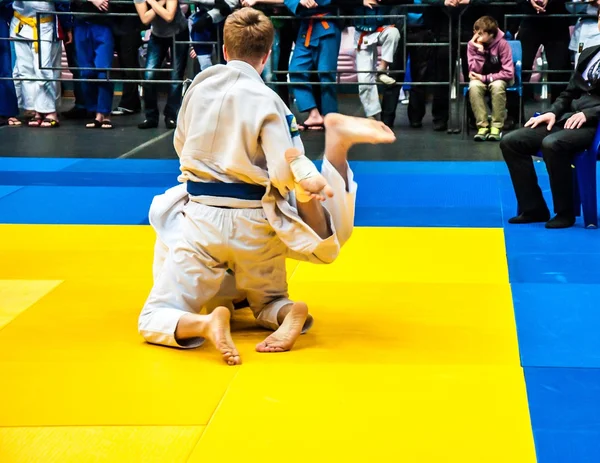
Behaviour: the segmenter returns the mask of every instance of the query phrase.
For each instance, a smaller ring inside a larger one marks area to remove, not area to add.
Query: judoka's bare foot
[[[327,144],[342,145],[348,148],[355,144],[367,143],[369,144],[392,143],[397,139],[394,132],[382,122],[361,118],[347,116],[335,113],[331,113],[325,116],[325,121]]]
[[[296,302],[283,307],[280,313],[283,319],[278,329],[255,347],[258,352],[283,352],[291,349],[302,331],[308,315],[308,308],[306,304],[301,302]]]
[[[326,198],[323,195],[327,197],[333,197],[333,191],[323,176],[315,169],[315,174],[308,178],[297,182],[302,188],[314,198],[322,200]],[[285,151],[285,157],[288,163],[290,163],[303,154],[296,148],[291,148]],[[304,160],[307,162],[312,162],[307,159]]]
[[[241,364],[240,356],[232,340],[230,330],[230,311],[225,307],[216,307],[208,317],[205,330],[203,337],[209,339],[222,355],[225,362],[229,365],[237,365]]]

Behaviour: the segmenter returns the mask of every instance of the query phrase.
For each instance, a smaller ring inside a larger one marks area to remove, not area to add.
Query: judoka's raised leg
[[[341,245],[349,238],[353,227],[354,196],[356,187],[349,174],[347,159],[348,151],[352,145],[363,143],[375,144],[384,143],[393,143],[396,139],[394,133],[384,123],[362,118],[351,117],[333,113],[325,116],[326,132],[325,159],[323,172],[325,176],[313,176],[299,182],[300,186],[314,194],[326,185],[329,189],[324,196],[327,207],[335,223],[336,231]],[[260,352],[282,352],[290,349],[301,333],[308,316],[308,306],[302,302],[295,302],[282,307],[278,313],[279,328],[255,348]],[[297,201],[298,212],[301,218],[322,237],[331,235],[321,202],[314,198],[304,202]],[[327,172],[325,162],[330,163],[344,182],[344,188],[336,188],[334,176]],[[286,152],[286,158],[291,164],[301,153],[293,148]],[[353,198],[343,198],[343,192],[349,192]]]

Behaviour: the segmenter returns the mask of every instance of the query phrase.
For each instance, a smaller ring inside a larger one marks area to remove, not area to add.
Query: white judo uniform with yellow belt
[[[266,86],[254,68],[243,61],[230,61],[226,66],[216,65],[197,76],[185,96],[180,113],[174,143],[181,162],[180,185],[155,198],[151,207],[150,220],[158,235],[153,272],[155,284],[139,318],[139,331],[148,342],[179,347],[197,347],[204,341],[200,338],[186,340],[183,346],[174,336],[178,321],[186,312],[197,313],[205,306],[228,305],[233,301],[246,298],[259,324],[270,329],[278,329],[277,312],[289,303],[284,259],[291,258],[318,263],[331,263],[337,256],[341,245],[352,233],[356,187],[350,171],[348,188],[339,173],[325,160],[321,171],[334,191],[334,196],[325,201],[326,216],[333,234],[322,240],[298,215],[294,205],[293,191],[295,183],[284,154],[288,148],[295,147],[303,152],[303,147],[290,111],[276,94]],[[262,186],[265,192],[261,199],[236,198],[209,194],[212,186],[222,184],[241,183]],[[227,273],[230,268],[235,276]]]

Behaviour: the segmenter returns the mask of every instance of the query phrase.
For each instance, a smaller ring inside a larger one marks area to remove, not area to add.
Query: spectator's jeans
[[[79,67],[88,69],[80,69],[80,76],[85,79],[106,79],[107,75],[106,69],[111,69],[114,49],[114,43],[112,31],[109,25],[79,22],[74,27],[74,36],[76,56]],[[109,82],[83,82],[83,95],[85,99],[86,109],[91,112],[107,115],[112,112],[113,84]]]
[[[173,37],[163,38],[151,35],[148,46],[146,69],[144,77],[145,81],[158,80],[167,80],[168,72],[156,72],[155,70],[160,68],[166,57],[169,50],[171,51],[172,63],[171,80],[183,80],[189,49],[189,44],[185,43],[176,45],[173,53]],[[158,121],[159,115],[157,97],[157,85],[152,83],[143,84],[146,119],[150,121]],[[173,83],[170,87],[167,102],[164,111],[165,118],[176,120],[181,103],[182,97],[182,83]],[[189,33],[187,29],[184,29],[175,36],[175,40],[180,41],[189,41]]]
[[[15,88],[12,80],[0,80],[0,117],[10,117],[17,116],[19,111],[17,104],[17,100]],[[11,42],[4,40],[0,40],[0,77],[12,77],[13,69],[11,54]],[[0,38],[5,39],[9,37],[9,28],[7,23],[0,20]]]

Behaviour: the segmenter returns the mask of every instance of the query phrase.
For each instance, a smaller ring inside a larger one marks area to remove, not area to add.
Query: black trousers
[[[410,43],[441,43],[448,42],[448,38],[440,32],[436,33],[429,29],[410,26],[407,30],[407,52],[410,56],[410,64],[411,78],[413,82],[422,82],[426,81],[439,82],[448,82],[450,78],[449,55],[451,56],[453,70],[456,57],[456,47],[442,46],[438,47],[422,46],[410,46]],[[433,97],[432,108],[433,121],[443,123],[449,120],[449,88],[448,84],[428,87],[420,85],[411,86],[409,101],[407,112],[410,123],[417,123],[421,122],[426,112],[427,92],[430,91]],[[384,90],[382,101],[382,121],[391,127],[394,123],[401,83]],[[402,70],[406,62],[403,44],[400,43],[390,70]],[[402,82],[403,76],[393,75],[398,82]]]
[[[279,54],[278,61],[275,65],[277,71],[289,71],[289,63],[293,45],[298,35],[299,24],[295,21],[286,21],[285,26],[279,29]],[[287,106],[291,108],[291,103],[288,85],[278,85],[276,88],[277,93]],[[274,74],[274,80],[280,82],[287,82],[288,74]]]
[[[526,213],[547,209],[538,181],[531,156],[535,155],[541,150],[548,171],[553,199],[555,214],[574,216],[573,178],[572,163],[575,154],[588,148],[593,141],[596,131],[596,123],[588,123],[579,129],[564,129],[564,120],[555,124],[551,131],[547,131],[547,125],[539,126],[534,129],[524,128],[509,133],[502,139],[500,146],[503,156],[509,170],[520,211]]]
[[[521,42],[523,55],[522,64],[523,71],[531,71],[535,57],[540,45],[544,45],[549,70],[564,70],[569,72],[561,73],[548,73],[548,82],[568,82],[572,72],[572,68],[568,46],[570,41],[569,28],[569,23],[559,18],[536,18],[531,20],[524,21],[520,28],[518,37]],[[566,85],[549,85],[552,103],[566,87]],[[525,100],[533,98],[533,87],[525,84],[523,93]],[[523,82],[528,82],[532,74],[523,74]]]
[[[138,52],[142,42],[139,29],[135,29],[123,35],[114,34],[115,45],[115,49],[118,59],[119,67],[126,68],[140,68]],[[141,103],[138,91],[138,83],[123,83],[123,90],[119,106],[138,112],[141,108]],[[122,71],[123,79],[139,80],[143,77],[141,71]]]

